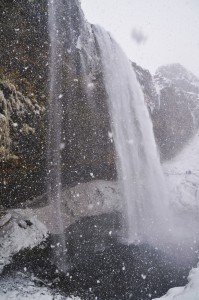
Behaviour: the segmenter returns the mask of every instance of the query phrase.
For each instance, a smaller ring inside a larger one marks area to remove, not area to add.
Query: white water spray
[[[128,220],[128,242],[133,243],[140,241],[157,241],[164,230],[165,235],[169,229],[167,221],[168,214],[167,205],[167,195],[162,171],[156,147],[151,120],[145,103],[143,94],[135,75],[132,65],[118,45],[110,36],[107,32],[97,26],[94,30],[100,50],[102,61],[105,86],[108,95],[109,109],[112,122],[112,129],[115,146],[118,157],[118,175],[121,185],[122,192],[126,205]]]
[[[61,212],[62,210],[61,206],[62,202],[61,192],[62,188],[61,177],[61,152],[60,150],[62,130],[62,92],[60,71],[62,67],[62,41],[60,38],[60,28],[58,18],[61,0],[49,0],[48,7],[49,19],[50,51],[50,81],[49,104],[49,110],[48,115],[49,123],[48,146],[48,161],[49,167],[48,190],[48,198],[49,202],[52,207],[52,218],[51,222],[53,227],[59,235],[54,246],[54,258],[61,271],[66,269],[65,257],[63,255],[66,245],[64,234],[63,216]]]

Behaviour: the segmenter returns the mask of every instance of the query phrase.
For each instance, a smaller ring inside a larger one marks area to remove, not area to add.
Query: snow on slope
[[[185,92],[193,93],[194,94],[198,95],[199,93],[199,79],[193,74],[178,63],[174,63],[174,64],[165,65],[158,68],[154,77],[155,77],[155,82],[160,88],[162,84],[162,88],[170,86],[171,87],[172,86]]]
[[[10,299],[17,300],[80,300],[80,299],[72,296],[69,298],[61,295],[57,292],[52,290],[46,286],[40,286],[35,284],[35,278],[30,278],[24,274],[18,272],[15,276],[2,279],[0,282],[1,289],[0,290],[0,299],[3,300],[12,300]]]
[[[178,287],[170,289],[166,295],[160,298],[155,299],[158,300],[158,299],[167,300],[199,300],[199,264],[197,268],[192,269],[189,275],[188,279],[189,283],[184,287]]]
[[[26,248],[30,248],[31,249],[40,244],[44,240],[45,240],[48,234],[46,227],[39,221],[34,217],[30,215],[25,214],[20,210],[14,210],[9,213],[10,217],[7,220],[7,222],[2,223],[0,227],[0,275],[3,270],[4,266],[10,263],[12,259],[13,255]]]
[[[167,177],[168,182],[168,186],[170,190],[172,198],[172,203],[176,211],[181,211],[187,212],[191,219],[195,219],[195,223],[192,223],[190,227],[193,233],[196,229],[191,227],[194,224],[198,227],[199,213],[199,132],[197,135],[193,138],[185,148],[176,158],[171,161],[164,164],[164,170]],[[188,284],[184,287],[178,287],[170,289],[167,294],[159,299],[170,300],[199,300],[199,263],[198,267],[191,270],[188,279]],[[185,219],[184,222],[186,226],[188,226],[187,219]]]
[[[163,168],[167,178],[169,190],[170,190],[172,195],[174,195],[174,205],[178,208],[184,208],[193,212],[193,211],[198,214],[199,212],[199,131],[192,140],[188,144],[179,155],[170,161],[164,164]]]

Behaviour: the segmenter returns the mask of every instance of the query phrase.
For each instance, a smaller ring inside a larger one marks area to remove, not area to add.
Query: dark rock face
[[[106,102],[106,93],[104,87],[98,50],[92,30],[91,25],[87,23],[82,12],[79,1],[68,1],[64,0],[60,2],[63,8],[58,20],[61,28],[59,35],[62,44],[61,48],[62,60],[60,64],[60,75],[63,112],[62,133],[62,166],[63,184],[68,184],[92,180],[92,177],[102,179],[112,179],[116,177],[113,145],[108,134],[110,128]],[[30,166],[23,168],[23,176],[16,171],[16,163],[12,162],[11,167],[15,174],[10,181],[10,169],[3,165],[5,178],[12,183],[5,186],[3,192],[6,199],[10,199],[9,206],[14,200],[21,201],[26,198],[37,196],[45,191],[46,172],[45,155],[47,148],[47,142],[48,128],[46,120],[48,113],[49,59],[50,48],[49,37],[48,12],[47,1],[30,1],[26,0],[14,1],[1,0],[0,5],[0,25],[1,29],[0,36],[1,41],[0,50],[0,77],[3,81],[8,80],[14,84],[16,89],[29,99],[37,99],[38,106],[46,108],[46,114],[43,120],[37,120],[39,129],[35,136],[42,136],[42,144],[31,138],[28,142],[31,147],[27,146],[27,140],[24,136],[18,134],[9,136],[9,143],[14,144],[14,140],[20,139],[21,159],[23,164],[27,157],[27,153],[21,153],[27,148],[30,165],[41,165],[42,173],[33,173]],[[25,115],[29,127],[34,117],[34,112],[29,112]],[[13,191],[14,183],[17,188]],[[30,129],[26,126],[25,131]],[[24,194],[25,190],[29,191]]]
[[[64,146],[62,150],[62,168],[63,182],[70,183],[76,181],[92,180],[90,173],[93,173],[95,178],[111,179],[115,177],[115,169],[113,145],[108,134],[110,130],[108,110],[106,102],[106,93],[104,87],[101,69],[100,56],[91,25],[86,22],[79,3],[79,1],[62,1],[61,5],[63,14],[58,16],[58,25],[60,29],[60,33],[58,37],[60,41],[60,49],[62,60],[59,74],[61,79],[60,86],[60,91],[62,91],[63,120],[62,125],[62,139]]]
[[[43,145],[44,127],[44,118],[45,108],[38,104],[37,100],[33,97],[29,98],[16,90],[15,86],[8,82],[1,81],[0,86],[0,164],[3,175],[0,179],[1,195],[1,204],[10,204],[9,200],[13,201],[18,195],[18,193],[22,194],[26,197],[33,192],[35,187],[40,185],[38,178],[43,173],[44,159]]]
[[[47,64],[48,54],[47,11],[47,7],[45,1],[7,1],[2,0],[0,3],[0,37],[1,41],[0,48],[0,79],[2,83],[0,88],[3,94],[4,104],[7,108],[9,127],[9,150],[9,157],[13,159],[7,159],[8,155],[2,158],[3,177],[1,182],[2,200],[4,206],[9,206],[15,204],[44,191],[45,173],[44,169],[45,161],[44,155],[45,151],[46,124],[44,111],[43,107],[46,106],[47,92],[47,88],[48,84],[47,79],[48,68]],[[8,81],[9,84],[3,83]]]
[[[136,74],[137,79],[139,82],[144,94],[146,104],[147,104],[149,111],[152,115],[154,109],[158,106],[159,100],[158,101],[158,96],[154,83],[153,78],[149,71],[141,67],[134,62],[132,62],[132,65]]]
[[[47,1],[34,1],[22,0],[16,1],[0,0],[0,29],[1,27],[0,36],[1,41],[0,48],[0,76],[10,80],[10,81],[16,85],[17,89],[27,96],[34,94],[41,102],[41,98],[46,99],[47,90],[48,60],[48,26]]]
[[[3,203],[8,205],[42,194],[46,191],[47,169],[46,162],[48,127],[46,122],[48,115],[49,59],[50,48],[47,0],[39,1],[32,1],[24,0],[16,1],[0,0],[0,40],[0,79],[3,83],[7,80],[15,85],[7,88],[1,84],[1,88],[4,99],[15,98],[16,90],[19,98],[29,99],[31,104],[26,104],[25,113],[17,112],[22,106],[17,107],[10,120],[1,117],[2,134],[0,147],[4,162],[8,155],[14,155],[12,160],[3,165],[3,181],[6,185],[0,184],[4,198]],[[79,1],[75,0],[59,0],[63,12],[58,17],[58,23],[61,29],[59,33],[61,61],[59,61],[59,66],[61,102],[63,107],[62,118],[62,136],[61,153],[62,181],[63,185],[99,179],[115,179],[116,175],[114,147],[109,137],[110,123],[108,111],[98,46],[91,25],[86,22]],[[153,122],[155,135],[162,159],[169,159],[177,153],[194,133],[199,124],[198,111],[198,79],[178,65],[160,68],[153,79],[150,73],[134,63],[132,64],[143,91]],[[45,116],[40,117],[34,112],[43,110],[45,106]],[[21,123],[20,130],[10,124]],[[2,114],[5,109],[1,106]],[[17,157],[21,157],[19,163]],[[3,100],[4,105],[7,101]]]
[[[154,77],[152,77],[149,71],[145,70],[133,63],[133,67],[136,73],[138,81],[139,81],[143,91],[147,105],[148,106],[153,124],[156,141],[159,148],[160,154],[162,160],[169,159],[176,155],[181,150],[188,140],[192,137],[199,127],[199,108],[198,104],[199,96],[199,79],[179,64],[175,64],[164,66],[159,68]]]
[[[198,104],[199,98],[199,79],[179,64],[173,64],[159,68],[154,77],[156,87],[159,92],[159,107],[156,107],[153,113],[152,118],[154,125],[154,130],[162,158],[169,159],[178,153],[192,136],[194,135],[199,127],[199,108]]]

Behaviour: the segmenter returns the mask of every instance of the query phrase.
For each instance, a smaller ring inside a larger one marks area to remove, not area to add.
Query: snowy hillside
[[[33,276],[30,279],[26,274],[18,272],[18,274],[13,277],[8,277],[4,278],[1,282],[0,299],[3,300],[7,300],[11,299],[16,300],[51,300],[80,300],[79,298],[75,297],[66,297],[61,295],[56,291],[50,290],[50,289],[45,283],[38,279]]]
[[[159,67],[155,75],[156,82],[159,86],[160,88],[161,80],[162,78],[162,88],[163,88],[168,85],[173,86],[182,90],[185,92],[199,94],[199,79],[193,74],[187,70],[181,65],[178,63],[174,63],[176,64],[172,64]]]
[[[169,188],[172,194],[175,195],[175,204],[181,207],[185,207],[198,213],[199,209],[199,133],[197,133],[195,137],[191,140],[178,156],[170,161],[164,164],[164,171],[166,175],[168,180]]]
[[[172,64],[170,65],[163,66],[158,69],[154,77],[154,82],[159,99],[159,106],[156,106],[152,117],[156,139],[163,159],[169,159],[175,156],[186,144],[189,140],[196,132],[199,127],[199,79],[179,64]]]
[[[184,287],[178,287],[170,289],[166,295],[160,298],[156,299],[156,300],[160,299],[165,300],[199,300],[199,265],[198,268],[194,268],[190,273],[188,279],[189,283]]]
[[[164,164],[164,171],[166,175],[167,181],[171,197],[173,194],[172,203],[175,209],[180,215],[180,212],[184,212],[183,221],[187,228],[191,227],[192,233],[194,233],[195,229],[192,224],[196,224],[197,220],[199,217],[199,149],[199,132],[197,134],[189,143],[185,148],[176,158],[171,161]],[[173,300],[199,300],[199,264],[198,267],[191,270],[188,279],[188,283],[185,287],[181,287],[171,288],[166,295],[158,299]]]

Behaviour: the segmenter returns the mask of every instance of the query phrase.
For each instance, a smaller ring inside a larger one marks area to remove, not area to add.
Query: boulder
[[[13,210],[8,213],[4,213],[0,218],[1,223],[0,230],[0,273],[2,272],[5,266],[9,264],[12,260],[13,256],[17,254],[21,251],[25,249],[32,249],[37,246],[43,241],[47,238],[48,234],[46,227],[39,221],[34,217],[25,213],[25,214],[20,210]]]

